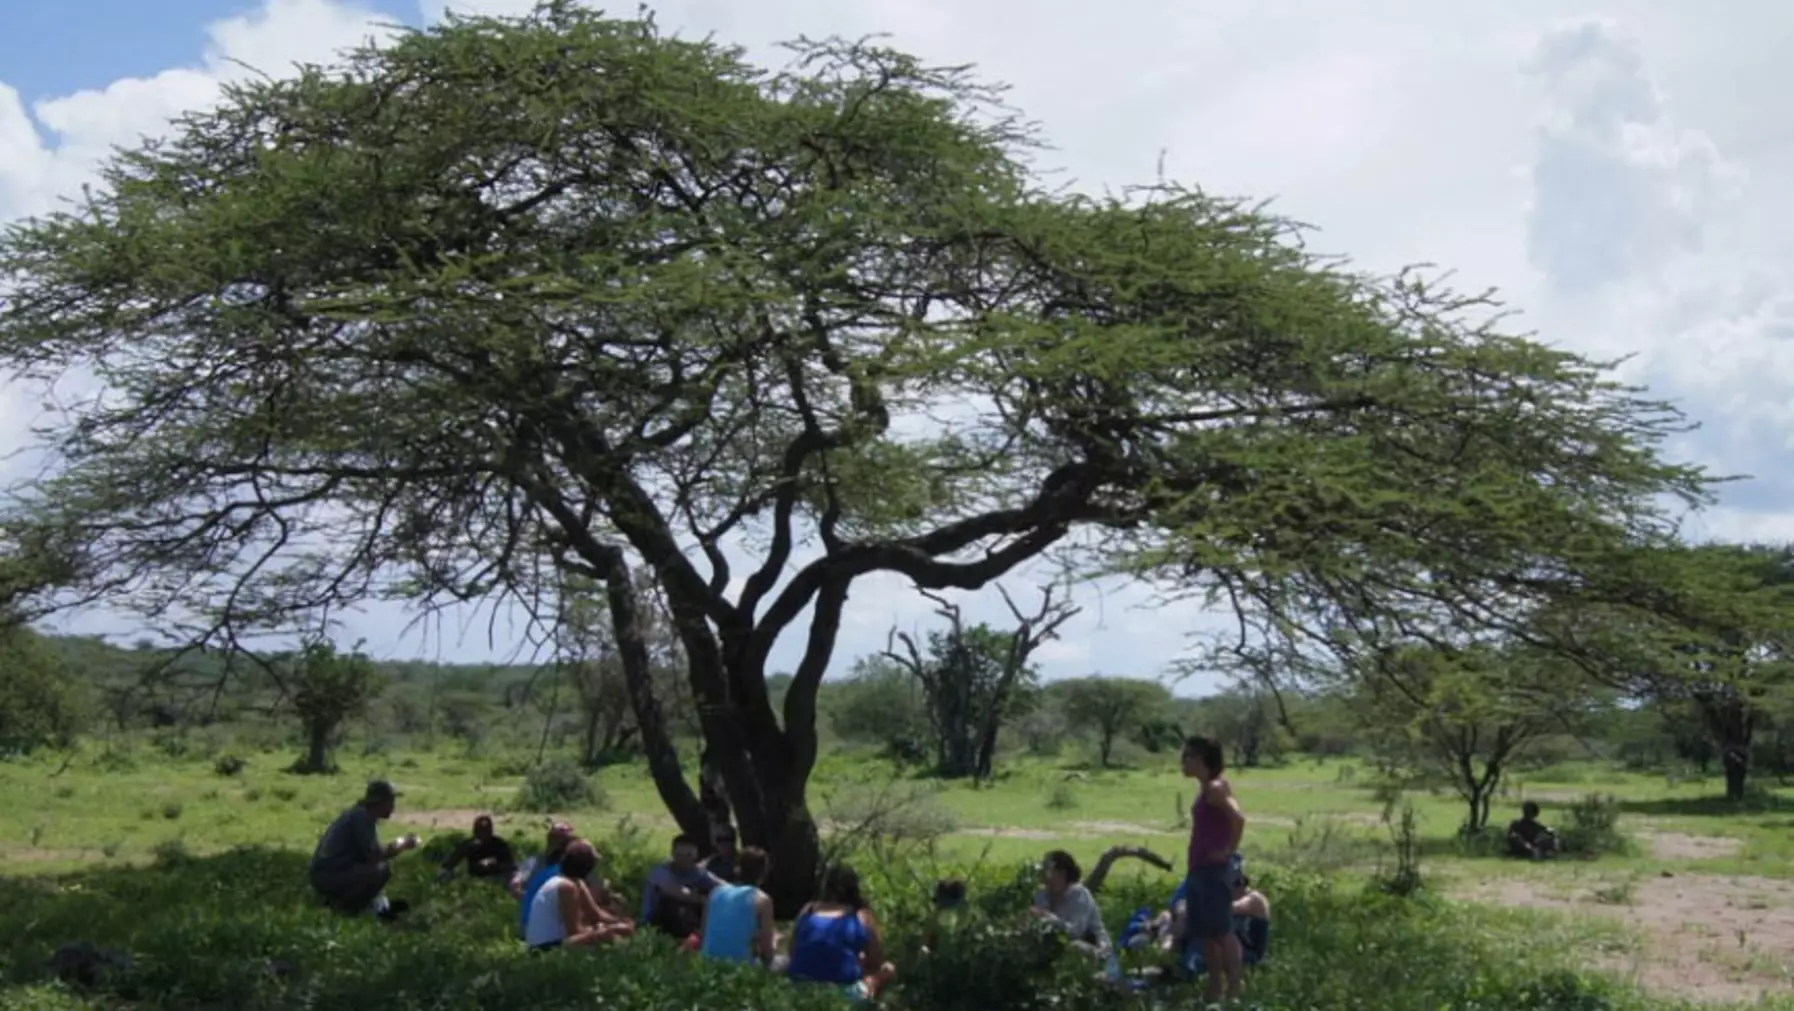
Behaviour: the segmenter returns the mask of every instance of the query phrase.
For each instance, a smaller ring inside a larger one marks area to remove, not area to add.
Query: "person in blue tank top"
[[[723,885],[710,891],[702,916],[700,951],[703,956],[724,961],[749,962],[770,965],[773,959],[776,940],[773,899],[761,888],[769,871],[769,858],[763,849],[749,846],[735,852],[735,871],[742,884]]]
[[[877,919],[863,901],[858,874],[847,865],[836,865],[825,875],[821,898],[801,909],[795,922],[788,975],[793,981],[830,984],[841,988],[852,1000],[873,999],[895,976],[895,967],[886,961],[882,935]]]

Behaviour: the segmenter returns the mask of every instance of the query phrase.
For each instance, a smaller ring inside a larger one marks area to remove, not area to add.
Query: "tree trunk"
[[[323,774],[331,771],[329,752],[329,744],[334,728],[320,722],[314,722],[306,727],[308,747],[307,755],[299,771],[309,774]]]
[[[1105,728],[1099,732],[1099,765],[1106,770],[1110,765],[1114,735],[1114,731]]]
[[[1727,747],[1723,753],[1723,759],[1726,794],[1727,799],[1733,801],[1743,801],[1747,794],[1749,763],[1749,748]]]
[[[642,632],[636,591],[622,551],[615,549],[605,555],[604,573],[607,599],[626,686],[642,741],[642,748],[656,789],[682,833],[702,841],[710,838],[708,817],[685,777],[677,749],[667,730],[664,716],[653,689],[649,655]]]

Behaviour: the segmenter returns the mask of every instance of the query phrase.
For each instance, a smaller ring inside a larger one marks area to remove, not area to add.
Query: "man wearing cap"
[[[398,795],[389,781],[377,780],[369,782],[362,800],[339,815],[325,830],[311,859],[308,874],[311,886],[334,910],[351,916],[370,911],[387,920],[402,911],[380,894],[391,877],[389,860],[418,846],[417,836],[410,835],[382,847],[378,839],[378,822],[392,817]]]

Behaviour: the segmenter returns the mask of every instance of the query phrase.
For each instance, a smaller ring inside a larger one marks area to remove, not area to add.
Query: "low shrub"
[[[601,787],[585,770],[571,760],[557,758],[545,762],[530,770],[511,804],[514,811],[536,813],[546,813],[600,809],[607,807],[607,798]]]
[[[846,1005],[827,987],[799,987],[759,970],[715,965],[676,952],[670,943],[648,936],[606,951],[528,956],[514,939],[516,905],[502,889],[467,878],[437,887],[427,860],[398,860],[389,894],[412,900],[413,914],[398,926],[331,915],[304,888],[306,854],[290,850],[248,849],[194,858],[167,844],[155,867],[95,867],[48,887],[39,878],[0,878],[0,1009],[38,1011],[115,1008],[149,1011],[213,1007],[260,1011],[366,1006],[384,1011],[662,1011],[666,1009],[844,1011]],[[1580,947],[1552,921],[1455,905],[1425,896],[1404,900],[1337,884],[1329,877],[1254,864],[1254,879],[1277,908],[1271,961],[1250,976],[1250,1005],[1269,1011],[1440,1011],[1638,1011],[1650,1005],[1631,992],[1565,970]],[[900,978],[881,1004],[891,1011],[1193,1011],[1204,1006],[1195,987],[1171,986],[1143,995],[1106,985],[1091,962],[1066,951],[1063,939],[1030,923],[1023,913],[1036,882],[1033,868],[1013,866],[940,867],[921,864],[864,868],[869,901],[882,918]],[[54,985],[48,956],[66,943],[83,942],[128,954],[130,968],[84,987]],[[969,881],[968,914],[927,957],[920,952],[933,876],[949,873]],[[1119,876],[1100,895],[1113,930],[1139,904],[1161,905],[1173,881]]]
[[[227,753],[218,757],[213,763],[213,770],[216,775],[227,778],[237,776],[244,771],[248,762],[240,756]]]
[[[1629,852],[1630,840],[1617,828],[1620,812],[1618,801],[1610,795],[1589,794],[1572,803],[1566,811],[1562,827],[1558,833],[1563,854],[1588,858]]]

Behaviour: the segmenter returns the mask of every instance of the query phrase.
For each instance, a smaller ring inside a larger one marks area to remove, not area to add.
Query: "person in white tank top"
[[[560,873],[544,884],[533,897],[525,924],[525,942],[531,951],[601,944],[633,935],[634,923],[599,907],[583,881],[595,870],[597,854],[589,842],[576,840],[568,846],[561,860]]]

